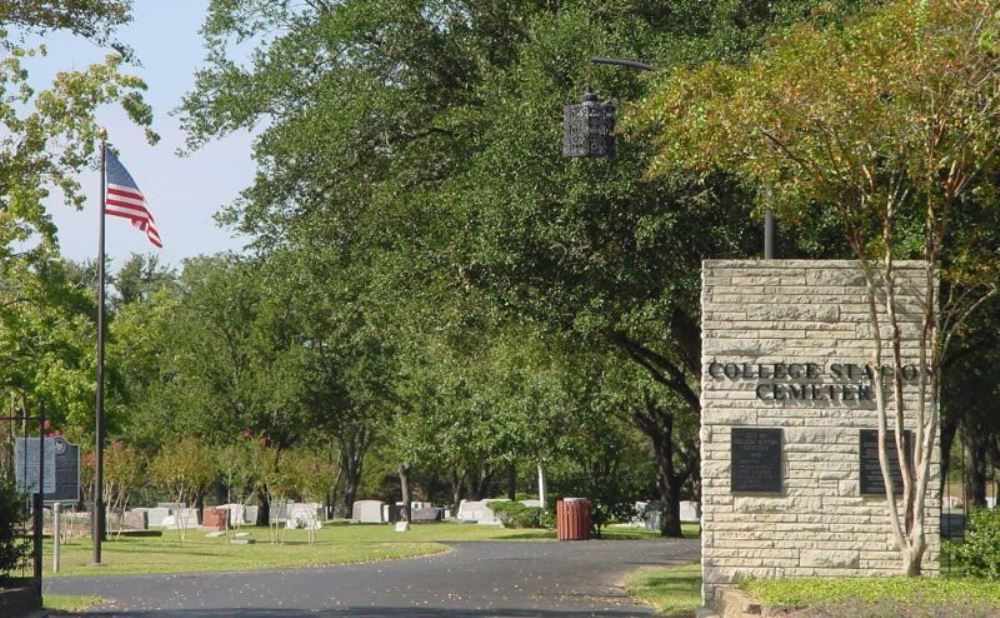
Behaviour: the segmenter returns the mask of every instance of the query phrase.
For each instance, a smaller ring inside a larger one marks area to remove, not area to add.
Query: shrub
[[[517,502],[490,502],[488,506],[498,517],[506,528],[546,528],[547,519],[545,511],[538,507],[529,507]]]
[[[956,545],[950,550],[954,556],[962,565],[965,571],[970,575],[996,580],[1000,579],[1000,509],[989,510],[983,509],[977,509],[972,512],[969,522],[969,528],[965,538],[965,542]]]
[[[28,554],[30,547],[28,539],[22,535],[22,525],[27,516],[25,496],[18,491],[13,481],[9,479],[0,479],[0,581],[7,578],[11,572],[19,566]]]

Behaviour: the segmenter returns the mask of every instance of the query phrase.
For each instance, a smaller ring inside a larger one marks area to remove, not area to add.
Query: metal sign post
[[[44,404],[39,404],[39,413],[35,416],[29,416],[26,411],[20,416],[0,417],[0,420],[22,421],[37,420],[39,428],[39,436],[35,442],[37,446],[37,479],[31,477],[28,462],[30,453],[33,462],[34,451],[31,439],[25,436],[19,461],[23,465],[15,467],[15,476],[17,484],[32,496],[33,521],[33,576],[38,583],[38,591],[41,595],[42,567],[42,548],[44,519],[43,514],[43,499],[44,493],[48,487],[54,488],[54,476],[51,483],[46,483],[45,468],[46,453],[44,436],[45,430],[45,417]]]

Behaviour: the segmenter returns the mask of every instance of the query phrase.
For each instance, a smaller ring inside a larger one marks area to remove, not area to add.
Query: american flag
[[[161,239],[155,227],[155,220],[149,211],[144,197],[133,178],[109,148],[106,153],[106,170],[107,186],[105,200],[105,214],[128,218],[136,228],[146,232],[149,241],[158,248],[162,248]]]

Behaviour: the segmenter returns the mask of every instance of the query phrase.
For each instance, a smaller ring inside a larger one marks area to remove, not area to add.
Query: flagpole
[[[95,458],[95,483],[92,519],[93,564],[101,565],[101,545],[105,532],[105,513],[103,495],[104,415],[104,365],[105,323],[105,237],[106,183],[106,142],[102,137],[101,146],[101,189],[99,215],[98,289],[97,326],[98,333],[97,348]]]

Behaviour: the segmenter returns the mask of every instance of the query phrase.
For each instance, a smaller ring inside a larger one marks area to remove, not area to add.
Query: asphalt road
[[[558,618],[573,616],[625,617],[655,615],[649,608],[632,603],[621,588],[625,573],[642,566],[669,565],[698,559],[698,540],[644,541],[594,541],[582,542],[521,542],[503,541],[451,543],[451,552],[427,557],[377,563],[279,571],[57,578],[48,578],[44,591],[54,594],[94,594],[109,600],[107,605],[92,609],[88,615],[157,618],[231,617],[290,618],[294,616],[319,616],[443,618],[471,617]]]

